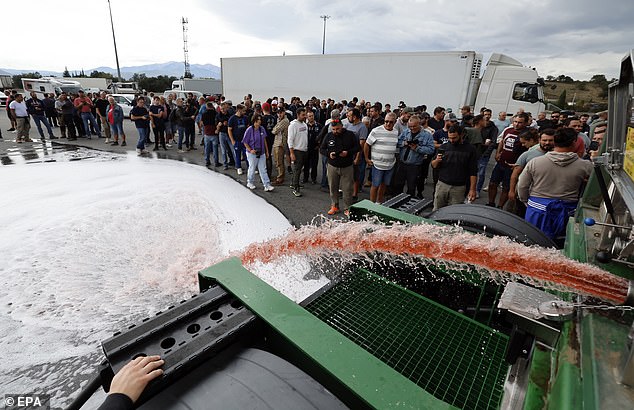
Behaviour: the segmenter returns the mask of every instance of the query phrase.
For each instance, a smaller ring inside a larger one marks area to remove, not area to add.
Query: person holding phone
[[[476,199],[477,167],[477,155],[475,147],[463,140],[464,136],[464,127],[453,123],[448,130],[448,142],[441,145],[438,149],[438,153],[431,163],[432,167],[438,170],[438,182],[435,190],[434,201],[434,211],[445,206],[463,203],[465,198],[465,192],[468,187],[468,194],[467,198],[470,202]],[[465,186],[468,182],[469,186]]]

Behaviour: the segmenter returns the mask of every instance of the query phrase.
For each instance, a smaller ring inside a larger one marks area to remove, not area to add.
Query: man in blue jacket
[[[412,115],[408,122],[408,128],[403,131],[399,137],[397,147],[399,150],[399,162],[394,184],[394,193],[397,194],[401,193],[406,182],[407,184],[407,194],[413,196],[416,194],[417,179],[421,171],[421,166],[426,157],[433,154],[435,149],[434,142],[432,134],[427,131],[422,129],[420,116],[416,115]]]

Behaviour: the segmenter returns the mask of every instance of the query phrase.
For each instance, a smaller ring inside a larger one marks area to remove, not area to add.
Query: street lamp
[[[112,14],[111,9],[110,0],[108,0],[109,11],[110,15],[111,24],[113,39],[116,62],[117,70],[118,81],[121,82],[122,80],[119,63],[118,56],[116,41],[113,22]]]
[[[321,15],[320,18],[323,19],[323,35],[322,50],[322,54],[325,54],[325,49],[326,31],[326,20],[330,18],[330,16],[328,15]]]

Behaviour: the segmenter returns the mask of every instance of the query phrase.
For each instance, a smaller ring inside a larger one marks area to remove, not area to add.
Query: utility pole
[[[182,17],[183,38],[184,48],[184,63],[185,69],[184,78],[192,78],[192,73],[191,75],[189,60],[188,56],[187,35],[187,29],[188,19],[184,17]]]
[[[117,72],[117,77],[119,82],[123,81],[120,70],[118,55],[116,41],[113,22],[112,14],[111,9],[110,0],[108,0],[109,11],[110,15],[111,24],[113,39],[116,62]]]
[[[325,50],[326,32],[326,20],[330,18],[330,16],[328,15],[321,15],[320,18],[323,19],[323,35],[322,50],[322,54],[325,54]]]

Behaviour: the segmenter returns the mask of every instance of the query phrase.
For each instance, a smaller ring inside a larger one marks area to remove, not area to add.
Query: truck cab
[[[514,114],[521,108],[535,115],[539,112],[544,111],[543,90],[543,80],[539,78],[535,70],[524,66],[518,61],[506,55],[495,53],[490,58],[480,84],[475,103],[475,108],[488,107],[496,114],[502,111]]]

